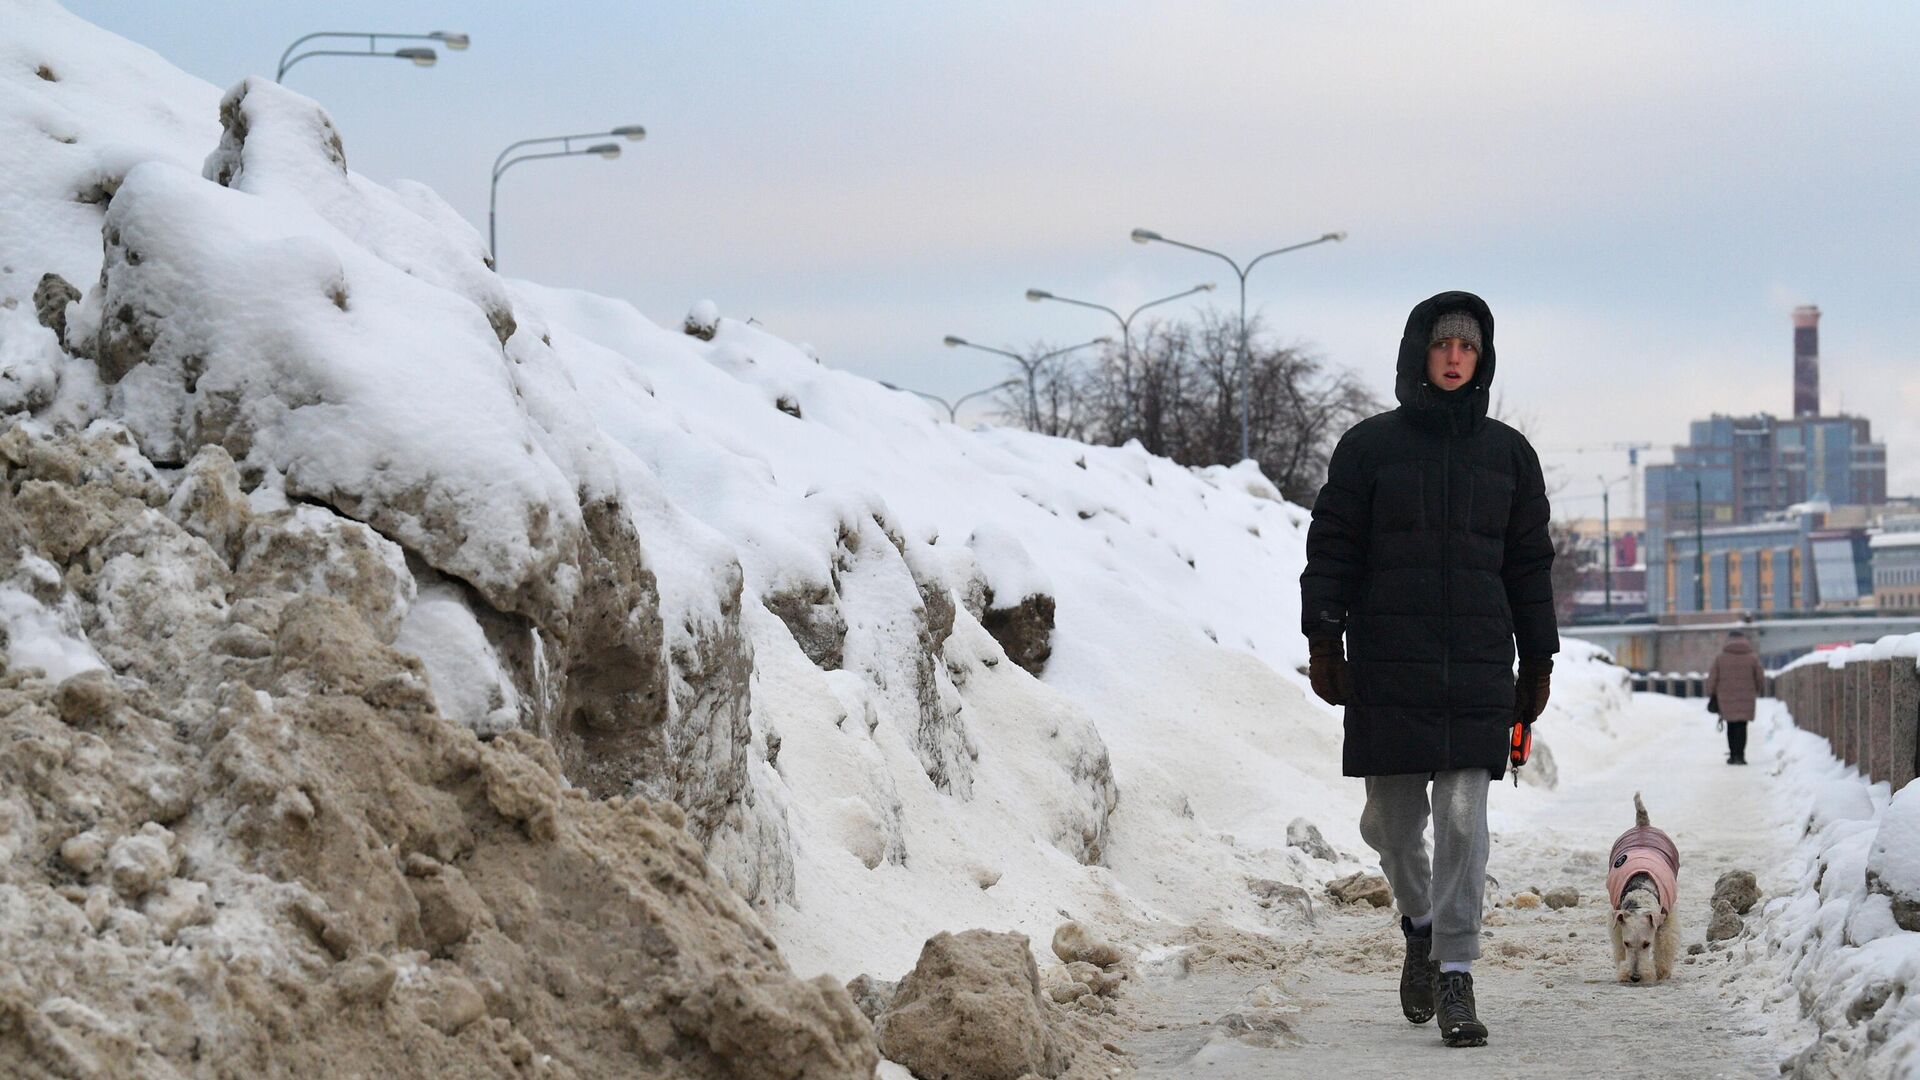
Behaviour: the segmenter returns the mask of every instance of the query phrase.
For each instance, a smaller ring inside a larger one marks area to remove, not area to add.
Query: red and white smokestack
[[[1811,417],[1820,415],[1818,327],[1820,312],[1816,305],[1799,306],[1793,311],[1794,337],[1794,417]]]

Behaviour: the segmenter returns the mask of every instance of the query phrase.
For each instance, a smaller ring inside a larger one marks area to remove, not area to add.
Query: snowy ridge
[[[1121,937],[1162,920],[1269,924],[1249,881],[1317,886],[1360,861],[1320,862],[1287,845],[1288,823],[1307,816],[1341,852],[1358,852],[1359,785],[1339,777],[1339,719],[1304,693],[1297,596],[1306,517],[1249,466],[1191,471],[1142,452],[942,422],[919,400],[824,365],[808,350],[705,307],[706,340],[654,324],[625,301],[497,278],[476,232],[425,187],[366,181],[319,104],[256,78],[222,93],[43,2],[9,2],[1,131],[0,405],[49,432],[125,429],[141,466],[172,487],[206,446],[225,449],[249,505],[366,524],[407,581],[386,640],[421,657],[440,711],[489,736],[518,726],[549,737],[575,786],[678,801],[714,863],[752,900],[800,974],[901,973],[933,930],[983,925],[1045,939],[1064,909]],[[1604,655],[1569,642],[1540,740],[1602,744],[1626,694]],[[10,586],[0,596],[11,663],[71,671],[101,664],[78,618]],[[76,298],[41,285],[48,272],[71,284]]]
[[[1858,643],[1844,647],[1811,652],[1795,659],[1782,668],[1782,672],[1809,665],[1821,664],[1837,669],[1850,663],[1899,658],[1914,658],[1920,665],[1920,633],[1885,635],[1871,643]]]
[[[1757,726],[1783,759],[1782,779],[1794,790],[1779,825],[1800,836],[1794,863],[1802,868],[1796,890],[1766,903],[1760,929],[1780,981],[1774,999],[1790,1024],[1806,1017],[1818,1030],[1782,1071],[1798,1078],[1920,1076],[1920,923],[1920,784],[1909,784],[1894,796],[1885,782],[1869,783],[1857,770],[1836,760],[1824,738],[1799,728],[1778,703],[1766,703]]]

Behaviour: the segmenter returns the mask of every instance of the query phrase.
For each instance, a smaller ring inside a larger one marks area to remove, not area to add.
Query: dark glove
[[[1529,725],[1545,710],[1550,694],[1550,679],[1553,663],[1552,658],[1521,658],[1518,667],[1515,704],[1515,722]]]
[[[1330,705],[1345,706],[1351,695],[1351,679],[1349,665],[1344,656],[1342,639],[1338,635],[1309,638],[1310,655],[1309,668],[1310,683],[1315,694]]]

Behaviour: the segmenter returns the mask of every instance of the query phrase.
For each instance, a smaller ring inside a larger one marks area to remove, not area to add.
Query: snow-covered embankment
[[[1794,1077],[1920,1077],[1920,784],[1908,783],[1896,794],[1886,782],[1872,783],[1854,767],[1837,760],[1827,740],[1796,726],[1785,710],[1775,706],[1763,718],[1763,736],[1780,748],[1782,780],[1791,794],[1781,825],[1801,836],[1795,858],[1803,868],[1797,891],[1768,902],[1759,929],[1783,981],[1775,1007],[1813,1022],[1818,1034],[1791,1061]],[[1805,658],[1801,663],[1836,664],[1882,660],[1909,663],[1920,657],[1920,634]]]

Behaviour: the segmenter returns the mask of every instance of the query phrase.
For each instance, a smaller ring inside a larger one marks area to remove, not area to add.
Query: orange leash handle
[[[1516,788],[1518,784],[1518,771],[1530,758],[1532,742],[1531,727],[1529,723],[1517,722],[1512,726],[1510,748],[1510,763],[1513,774],[1513,782]]]

